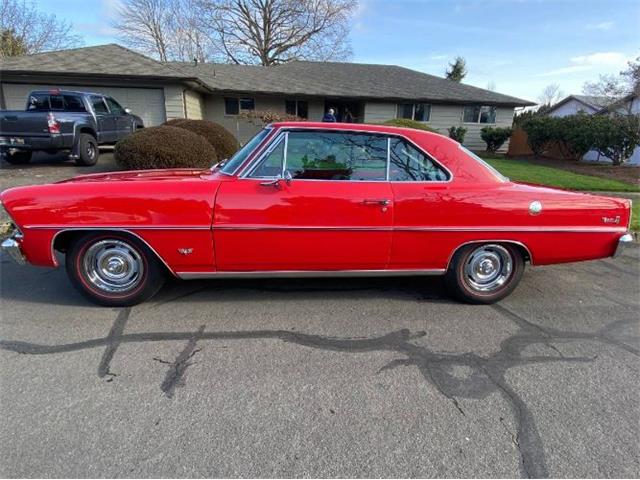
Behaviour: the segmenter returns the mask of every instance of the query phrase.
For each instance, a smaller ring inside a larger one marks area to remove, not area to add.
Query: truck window
[[[124,108],[119,105],[115,100],[109,97],[105,97],[108,106],[111,113],[121,115],[125,113]]]
[[[39,93],[37,94],[31,94],[28,99],[27,108],[28,111],[49,111],[49,95],[44,93]]]
[[[73,95],[63,95],[66,106],[66,110],[70,112],[86,112],[86,109],[80,97]]]
[[[50,107],[51,110],[62,111],[65,109],[65,105],[64,98],[60,95],[50,95],[49,99]]]
[[[102,97],[95,96],[91,96],[91,102],[94,110],[96,114],[108,114],[109,112],[106,106]]]

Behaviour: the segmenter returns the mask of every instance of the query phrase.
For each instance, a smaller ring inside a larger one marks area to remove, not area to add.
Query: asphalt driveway
[[[71,287],[62,271],[15,266],[5,255],[0,258],[2,316],[0,324],[0,474],[4,477],[219,477],[640,477],[639,374],[640,249],[634,246],[620,258],[580,264],[528,269],[521,285],[512,296],[495,306],[466,306],[448,300],[437,278],[175,282],[168,285],[154,301],[129,309],[98,308],[86,303]]]

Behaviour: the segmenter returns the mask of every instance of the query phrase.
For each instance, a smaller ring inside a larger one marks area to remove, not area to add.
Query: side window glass
[[[390,158],[389,181],[446,181],[449,175],[441,168],[432,161],[429,157],[409,143],[401,139],[395,138],[391,138],[390,143]]]
[[[323,132],[290,132],[288,140],[286,168],[296,179],[327,180],[380,181],[386,180],[387,140],[384,136],[366,134]]]
[[[111,112],[111,113],[120,115],[125,113],[124,110],[116,101],[109,97],[105,97],[105,99]]]
[[[251,173],[248,177],[252,178],[271,178],[276,177],[282,174],[283,162],[284,162],[285,140],[282,136],[275,145],[270,145],[260,162]]]
[[[102,97],[92,96],[91,99],[92,105],[94,110],[96,114],[107,114],[109,113]]]
[[[33,94],[29,96],[27,110],[32,111],[38,111],[49,110],[49,94]]]
[[[64,99],[66,104],[66,110],[73,112],[85,112],[86,110],[82,101],[81,98],[74,95],[64,95]]]
[[[58,95],[51,95],[49,99],[50,103],[50,106],[51,110],[62,111],[65,109],[65,104],[64,99],[62,96]]]

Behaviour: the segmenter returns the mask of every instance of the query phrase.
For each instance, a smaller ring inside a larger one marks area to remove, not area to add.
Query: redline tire
[[[492,304],[508,296],[517,286],[523,275],[525,263],[521,252],[516,246],[507,243],[487,242],[485,243],[475,243],[461,247],[454,255],[449,268],[445,276],[445,282],[450,293],[458,299],[468,303],[477,304]]]
[[[95,303],[103,306],[118,307],[134,306],[150,298],[158,292],[165,280],[165,272],[155,255],[144,243],[132,236],[115,232],[98,232],[83,235],[72,242],[66,254],[65,263],[67,273],[74,287],[88,299]]]

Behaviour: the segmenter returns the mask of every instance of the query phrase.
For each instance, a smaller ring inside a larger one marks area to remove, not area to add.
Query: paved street
[[[0,399],[3,415],[0,430],[0,472],[1,476],[212,477],[222,476],[313,477],[640,477],[640,409],[639,358],[640,249],[636,245],[621,258],[579,264],[529,269],[514,295],[496,306],[465,306],[447,299],[438,278],[173,282],[152,302],[130,309],[99,308],[86,303],[70,286],[63,271],[16,266],[5,256],[1,256]]]

